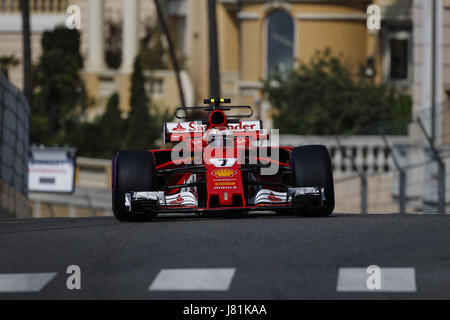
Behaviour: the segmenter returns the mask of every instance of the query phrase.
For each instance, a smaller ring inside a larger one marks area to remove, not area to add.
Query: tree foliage
[[[145,84],[150,80],[144,76],[140,55],[136,59],[131,83],[130,111],[128,116],[119,109],[119,95],[115,92],[109,99],[104,114],[87,122],[87,106],[89,101],[86,95],[83,81],[80,74],[83,64],[83,60],[80,51],[80,36],[79,31],[59,27],[44,33],[42,39],[42,54],[37,64],[33,68],[34,103],[31,119],[31,143],[49,146],[58,146],[69,145],[77,148],[79,156],[110,158],[117,152],[124,149],[147,149],[156,146],[161,136],[162,123],[172,116],[166,112],[161,114],[151,100],[145,89]]]
[[[112,69],[119,69],[122,59],[122,20],[116,21],[109,19],[106,22],[106,28],[105,42],[104,40],[105,46],[105,61],[108,67]]]
[[[0,56],[0,74],[4,74],[7,78],[8,76],[8,71],[10,67],[13,67],[18,65],[20,60],[13,55],[9,55],[7,56]]]
[[[110,98],[107,104],[106,110],[105,112],[98,122],[98,125],[102,128],[101,139],[102,142],[101,153],[99,156],[104,157],[110,157],[114,154],[121,149],[124,143],[124,128],[125,122],[123,118],[122,120],[121,112],[119,108],[119,97],[118,93],[114,93]]]
[[[164,41],[163,34],[161,28],[158,24],[154,25],[147,23],[144,28],[145,32],[144,36],[140,42],[139,54],[141,58],[141,64],[145,70],[166,70],[169,68],[168,57],[168,50],[166,45]]]
[[[344,62],[342,58],[333,56],[330,50],[317,51],[308,64],[301,64],[298,69],[293,71],[286,75],[276,72],[271,78],[264,82],[264,90],[275,111],[273,118],[275,127],[280,128],[281,133],[290,134],[318,135],[353,134],[378,134],[381,127],[389,134],[407,134],[407,126],[411,119],[411,99],[409,95],[399,94],[394,88],[381,84],[377,84],[363,75],[362,69],[355,71],[354,67]]]
[[[139,56],[135,58],[134,69],[132,76],[130,92],[131,90],[130,105],[131,109],[127,121],[126,147],[129,149],[147,149],[154,146],[161,133],[158,118],[156,111],[151,108],[150,100],[146,93],[144,85],[146,80],[143,74],[140,57]]]
[[[42,54],[37,65],[33,67],[32,80],[34,91],[34,103],[31,122],[31,142],[42,144],[64,144],[68,132],[72,129],[79,115],[80,111],[86,104],[86,99],[84,85],[79,73],[83,66],[83,61],[80,51],[80,33],[76,30],[72,30],[62,27],[58,27],[54,30],[44,32],[41,42],[42,46]]]
[[[168,115],[159,113],[154,105],[152,105],[144,86],[146,80],[142,72],[139,55],[135,61],[131,87],[130,106],[131,108],[128,117],[123,117],[119,107],[119,96],[116,92],[109,98],[106,109],[103,115],[91,122],[81,122],[77,128],[73,130],[74,134],[67,138],[73,146],[76,146],[80,155],[92,157],[111,158],[116,152],[126,149],[141,149],[146,150],[156,146],[160,138],[162,123],[168,120]]]

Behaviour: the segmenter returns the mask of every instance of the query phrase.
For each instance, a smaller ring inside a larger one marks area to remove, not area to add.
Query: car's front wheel
[[[151,191],[153,187],[152,182],[152,178],[154,167],[154,161],[152,153],[148,151],[134,150],[130,150],[128,151],[121,151],[117,153],[112,162],[112,169],[113,173],[112,178],[112,203],[114,216],[121,221],[128,221],[133,218],[132,213],[128,212],[125,206],[125,193],[128,193],[132,191]]]
[[[296,210],[298,215],[317,216],[327,216],[331,215],[335,207],[335,201],[333,177],[331,161],[329,153],[326,147],[322,145],[309,145],[295,148],[291,154],[291,166],[293,187],[319,187],[324,188],[324,193],[325,199],[323,202],[323,207],[319,209],[303,208]]]

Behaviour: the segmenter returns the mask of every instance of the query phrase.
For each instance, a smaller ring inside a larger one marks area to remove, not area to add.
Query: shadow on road
[[[256,213],[248,213],[250,214],[238,213],[233,214],[227,213],[210,213],[201,215],[193,214],[166,214],[158,215],[157,217],[139,216],[136,217],[127,223],[140,223],[163,222],[186,221],[213,220],[241,220],[264,219],[278,219],[282,218],[295,219],[333,219],[339,217],[344,217],[353,216],[352,214],[338,215],[333,215],[329,217],[322,217],[300,216],[290,214],[278,214],[271,212],[260,212]]]

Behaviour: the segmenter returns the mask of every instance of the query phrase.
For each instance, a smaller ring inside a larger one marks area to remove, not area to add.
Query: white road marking
[[[20,274],[0,274],[0,293],[26,292],[38,292],[54,278],[58,273],[22,273]]]
[[[380,268],[381,284],[380,289],[369,289],[367,285],[367,281],[370,276],[367,272],[367,268],[340,268],[338,277],[337,288],[337,292],[417,292],[415,273],[415,268]]]
[[[198,269],[162,269],[158,274],[148,289],[151,291],[227,291],[229,287],[235,272],[235,268],[202,268]]]

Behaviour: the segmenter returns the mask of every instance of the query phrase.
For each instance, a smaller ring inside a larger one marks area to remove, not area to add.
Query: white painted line
[[[25,292],[39,292],[49,282],[58,274],[56,273],[24,273],[20,274],[0,274],[0,293]]]
[[[370,289],[368,285],[368,278],[374,276],[367,272],[367,268],[340,268],[338,277],[337,288],[337,292],[415,292],[417,291],[415,275],[415,268],[380,268],[380,284],[379,288],[374,288]]]
[[[149,288],[150,291],[227,291],[229,287],[235,272],[235,268],[201,268],[199,269],[162,269],[152,283]]]

